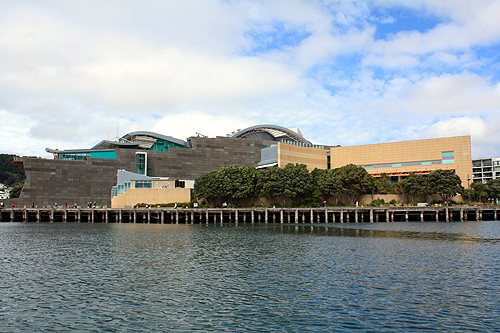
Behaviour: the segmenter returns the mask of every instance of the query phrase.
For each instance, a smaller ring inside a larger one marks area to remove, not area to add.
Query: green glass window
[[[136,173],[144,175],[146,174],[146,155],[141,153],[137,154],[136,153],[135,163],[136,169]]]
[[[147,150],[160,151],[169,151],[170,146],[171,147],[176,148],[187,148],[187,147],[168,141],[160,139],[159,139]]]

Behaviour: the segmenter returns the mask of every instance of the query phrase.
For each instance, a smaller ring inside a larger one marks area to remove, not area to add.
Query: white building
[[[481,159],[473,160],[473,182],[477,183],[478,182],[486,183],[490,180],[500,178],[500,158],[489,158],[485,159]]]
[[[0,200],[9,199],[10,197],[10,190],[5,187],[3,187],[0,191]]]

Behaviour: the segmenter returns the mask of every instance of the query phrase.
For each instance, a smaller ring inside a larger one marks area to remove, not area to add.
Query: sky
[[[0,152],[28,156],[50,157],[45,148],[66,149],[89,148],[104,139],[114,139],[136,130],[151,131],[185,140],[200,133],[209,137],[222,136],[253,125],[268,124],[300,129],[305,138],[317,144],[346,146],[464,135],[471,135],[472,159],[500,156],[500,0],[373,0],[369,1],[287,0],[246,1],[228,0],[119,0],[82,0],[10,1],[0,1]]]

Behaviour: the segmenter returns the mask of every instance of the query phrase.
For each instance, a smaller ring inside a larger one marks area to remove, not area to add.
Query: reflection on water
[[[245,331],[316,332],[349,331],[499,331],[499,277],[500,265],[499,222],[463,223],[392,223],[329,225],[280,225],[276,224],[204,225],[63,224],[0,223],[0,325],[2,332],[71,330],[90,331]]]
[[[330,226],[326,224],[318,225],[311,225],[273,225],[266,228],[275,232],[277,231],[289,234],[309,234],[329,236],[348,237],[358,237],[389,238],[397,238],[421,240],[435,240],[448,241],[471,242],[471,243],[478,242],[485,243],[483,242],[496,243],[500,242],[500,238],[490,235],[486,236],[472,235],[467,233],[459,232],[431,231],[401,230],[384,230],[376,229],[356,228],[351,225],[347,227]],[[404,224],[399,223],[400,226]]]

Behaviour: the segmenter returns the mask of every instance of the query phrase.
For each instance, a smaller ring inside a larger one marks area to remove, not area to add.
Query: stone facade
[[[111,188],[117,183],[117,169],[123,169],[135,173],[135,152],[146,152],[148,157],[147,175],[154,177],[175,177],[180,179],[193,180],[208,172],[232,165],[251,166],[256,167],[260,159],[260,151],[268,141],[222,137],[212,138],[193,137],[189,139],[192,145],[192,149],[171,148],[169,152],[165,152],[118,148],[116,149],[117,159],[104,159],[90,158],[85,161],[57,160],[34,158],[23,158],[24,168],[27,174],[27,178],[20,198],[15,201],[18,206],[34,204],[39,207],[51,206],[56,203],[60,206],[76,204],[83,207],[89,202],[95,202],[100,206],[111,206]]]
[[[56,203],[61,207],[67,204],[72,206],[75,202],[80,206],[84,206],[89,202],[96,202],[96,204],[101,206],[110,204],[110,190],[116,180],[116,172],[120,165],[119,160],[97,159],[90,159],[86,161],[54,160],[33,158],[25,158],[23,161],[27,177],[21,194],[16,204],[29,206],[33,204],[39,207],[53,205]]]

